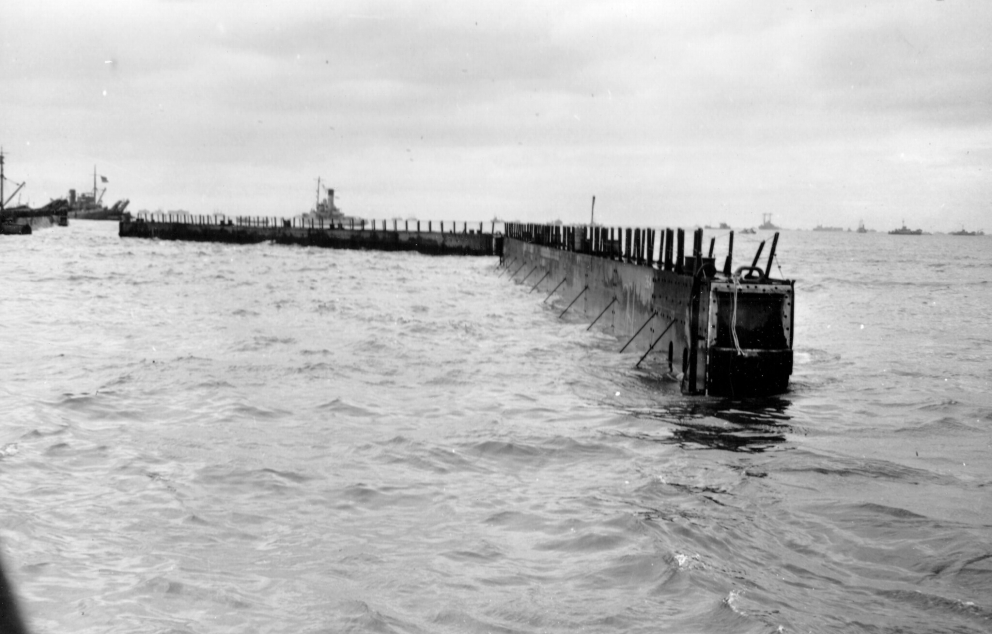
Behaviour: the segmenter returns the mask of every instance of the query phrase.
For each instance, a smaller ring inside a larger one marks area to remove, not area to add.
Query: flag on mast
[[[104,176],[101,175],[100,178],[102,183],[108,183],[108,179]]]

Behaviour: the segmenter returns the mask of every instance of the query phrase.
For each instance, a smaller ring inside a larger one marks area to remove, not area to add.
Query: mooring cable
[[[599,321],[599,320],[612,305],[618,301],[615,295],[610,303],[603,310],[596,318],[587,328],[587,331],[591,329],[593,325]]]
[[[653,319],[658,315],[658,311],[653,311],[646,322],[640,327],[628,341],[620,350],[619,353],[623,353],[624,351]]]
[[[635,368],[639,367],[640,363],[647,357],[657,344],[672,326],[676,323],[677,319],[678,318],[671,320],[664,330],[662,332],[649,347],[648,349],[635,365]]]
[[[567,280],[567,275],[545,298],[542,303],[546,302]]]
[[[559,316],[560,320],[563,316],[575,303],[585,292],[589,290],[589,286],[587,284],[574,299],[569,304],[562,312]]]

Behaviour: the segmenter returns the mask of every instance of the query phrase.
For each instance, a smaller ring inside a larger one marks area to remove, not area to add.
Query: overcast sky
[[[935,231],[992,227],[992,3],[987,0],[933,0],[774,2],[752,0],[415,2],[125,0],[115,1],[0,0],[0,135],[10,180],[27,182],[21,200],[38,206],[70,189],[90,190],[94,168],[108,180],[106,199],[130,198],[132,210],[186,209],[196,213],[295,215],[311,209],[319,176],[334,188],[344,212],[368,218],[409,217],[438,220],[588,221],[591,196],[596,195],[596,221],[621,225],[759,224],[763,212],[787,228],[810,228],[818,224],[888,230],[902,223]]]

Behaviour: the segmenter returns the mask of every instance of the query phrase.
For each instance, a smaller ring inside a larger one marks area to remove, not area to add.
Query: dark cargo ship
[[[758,266],[766,242],[761,243],[751,263],[733,268],[733,232],[729,236],[729,246],[721,268],[717,266],[712,239],[706,255],[703,250],[703,229],[695,230],[690,255],[686,255],[684,230],[618,229],[595,226],[556,226],[507,223],[502,248],[502,264],[519,283],[535,280],[534,289],[544,282],[566,307],[561,315],[578,313],[627,341],[621,350],[642,352],[638,365],[653,352],[664,373],[678,380],[684,393],[728,397],[773,396],[787,391],[793,367],[794,281],[770,277],[779,235],[775,232],[764,268]]]

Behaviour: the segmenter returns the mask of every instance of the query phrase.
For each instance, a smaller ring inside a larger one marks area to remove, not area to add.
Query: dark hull
[[[64,208],[60,201],[54,201],[44,208],[32,209],[24,207],[9,209],[0,212],[0,234],[28,235],[39,229],[68,225],[68,219]]]
[[[113,210],[106,208],[101,209],[87,210],[72,210],[68,212],[68,217],[75,219],[98,220],[120,221],[122,218],[122,212]]]
[[[502,259],[516,281],[552,289],[567,314],[593,323],[625,342],[625,351],[641,355],[652,349],[649,362],[680,381],[683,393],[730,397],[753,397],[786,393],[793,366],[792,338],[794,307],[794,283],[786,280],[743,279],[735,289],[733,278],[714,272],[693,275],[679,267],[587,253],[563,245],[532,244],[528,239],[505,238]]]

